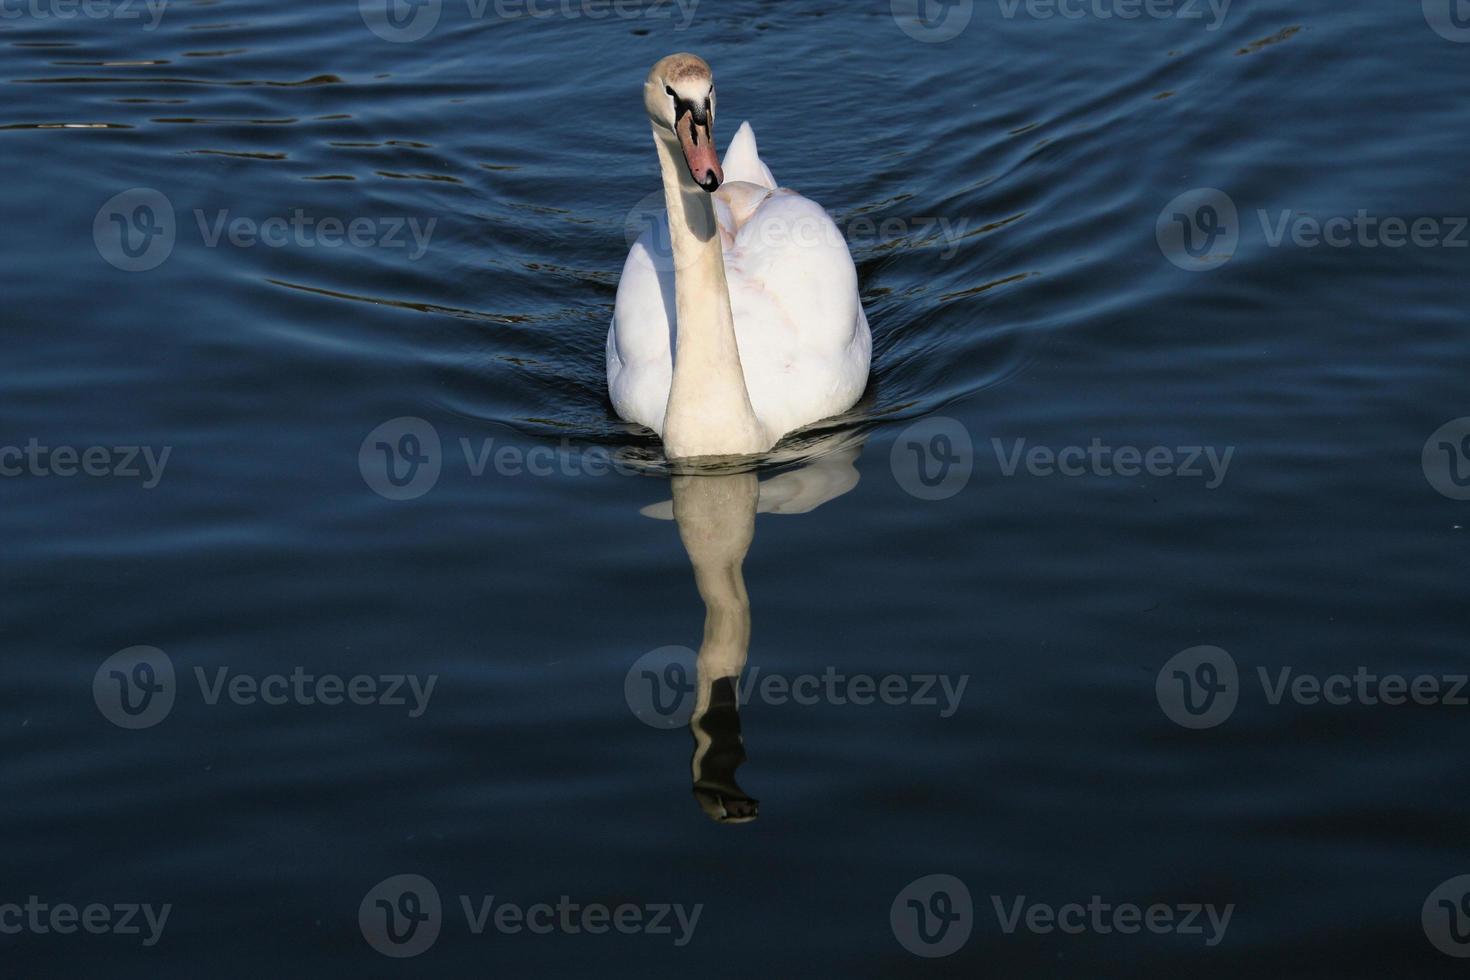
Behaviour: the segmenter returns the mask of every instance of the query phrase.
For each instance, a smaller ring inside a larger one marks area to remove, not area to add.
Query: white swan
[[[741,126],[728,149],[722,168],[713,144],[716,99],[710,66],[694,55],[676,54],[659,61],[647,78],[644,94],[662,169],[666,210],[633,244],[620,283],[606,353],[609,394],[618,416],[657,431],[669,459],[760,454],[769,451],[786,434],[852,407],[867,387],[872,335],[859,298],[855,265],[840,231],[820,206],[778,185],[761,159],[749,123]]]

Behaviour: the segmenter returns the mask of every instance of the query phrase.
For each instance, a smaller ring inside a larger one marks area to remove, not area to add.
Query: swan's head
[[[715,192],[723,182],[724,176],[714,144],[715,92],[711,69],[705,61],[692,54],[675,54],[661,60],[651,71],[645,85],[645,104],[654,126],[664,138],[677,142],[682,150],[692,181],[706,192]]]

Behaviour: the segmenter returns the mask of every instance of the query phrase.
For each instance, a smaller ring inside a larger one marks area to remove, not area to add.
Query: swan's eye
[[[666,93],[671,97],[678,98],[675,92],[671,86],[666,85]]]

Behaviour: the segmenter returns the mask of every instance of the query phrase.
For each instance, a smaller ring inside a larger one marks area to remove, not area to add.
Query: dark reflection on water
[[[427,38],[398,44],[374,35],[356,4],[170,3],[158,21],[8,13],[1,21],[5,370],[0,381],[0,447],[169,447],[162,477],[21,475],[0,477],[3,831],[0,902],[172,904],[157,946],[115,935],[0,934],[0,962],[15,976],[304,976],[643,973],[1066,976],[1450,976],[1460,962],[1435,950],[1420,918],[1433,889],[1464,872],[1463,706],[1271,703],[1259,677],[1463,673],[1466,506],[1426,482],[1425,440],[1467,414],[1463,248],[1272,244],[1280,220],[1465,216],[1464,59],[1451,11],[1430,5],[1265,1],[1200,19],[1005,16],[1010,4],[934,4],[912,30],[944,30],[948,10],[970,10],[970,26],[944,44],[913,41],[883,2],[845,7],[733,0],[669,18],[500,17],[447,1]],[[850,240],[874,334],[874,383],[856,410],[788,442],[756,470],[670,474],[653,439],[612,417],[604,395],[603,348],[632,218],[658,181],[638,86],[658,56],[697,50],[718,72],[723,139],[748,118],[777,177],[828,207]],[[472,934],[459,902],[703,905],[689,944],[662,935]],[[993,904],[1089,902],[1235,907],[1221,943],[1188,934],[1005,931]],[[428,706],[209,703],[198,678],[287,675],[438,678]],[[423,956],[393,962],[365,943],[357,912],[373,887],[401,873],[433,881],[445,909],[440,937]],[[105,658],[137,645],[164,650],[177,672],[176,702],[161,724],[134,732],[109,724],[88,693]],[[1228,650],[1240,673],[1237,708],[1218,728],[1186,730],[1160,710],[1154,681],[1171,656],[1202,645]],[[889,921],[908,885],[935,873],[961,879],[974,900],[970,939],[945,959],[915,958]],[[1008,458],[1092,446],[1234,450],[1223,481],[1092,469],[1074,478]],[[744,697],[753,683],[827,676],[968,681],[958,705]],[[669,732],[639,723],[624,694],[631,666],[670,645],[695,651],[696,713]],[[1237,210],[1238,241],[1189,240],[1214,271],[1183,272],[1155,238],[1166,204],[1202,187],[1220,189]],[[944,496],[949,464],[974,467],[964,490]],[[958,428],[908,429],[938,414]]]

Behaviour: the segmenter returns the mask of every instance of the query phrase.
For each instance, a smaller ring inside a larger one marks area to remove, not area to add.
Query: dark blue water
[[[1466,108],[1470,23],[1445,4],[1270,0],[1123,19],[1116,5],[941,4],[897,17],[888,5],[708,0],[694,8],[602,5],[434,4],[390,22],[370,5],[249,0],[90,9],[15,1],[0,10],[4,370],[0,375],[0,738],[0,974],[19,977],[639,976],[1457,977],[1470,947],[1465,741],[1468,708],[1451,694],[1466,667],[1470,425],[1466,388]],[[619,423],[605,400],[602,349],[631,227],[659,180],[639,88],[652,63],[677,49],[699,52],[716,68],[723,139],[749,118],[776,177],[830,208],[852,247],[875,337],[873,382],[864,403],[749,474],[670,479],[654,438]],[[489,896],[511,908],[701,909],[693,929],[485,928],[466,919]],[[1117,930],[1113,911],[1050,929],[1045,911],[1095,899],[1109,908],[1231,909],[1227,928]],[[724,651],[749,680],[846,677],[807,702],[756,693],[734,712]],[[649,713],[639,685],[664,680],[699,704],[693,727]],[[1373,694],[1388,677],[1428,678],[1437,693],[1391,706]],[[908,696],[854,704],[852,677],[907,686]],[[170,909],[161,928],[118,929],[127,903]],[[1378,678],[1326,704],[1309,686],[1359,674]],[[647,666],[651,650],[701,647],[708,602],[714,645]],[[52,912],[96,905],[95,934]],[[1284,669],[1307,693],[1271,697]]]

